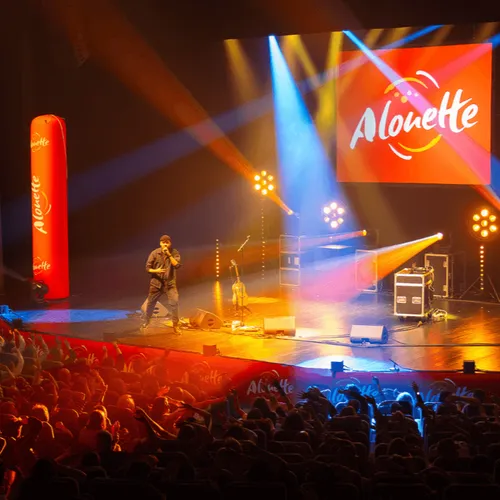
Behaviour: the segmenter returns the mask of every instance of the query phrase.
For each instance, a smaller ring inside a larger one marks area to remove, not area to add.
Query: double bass
[[[241,281],[238,266],[235,260],[231,260],[231,266],[234,268],[235,272],[236,279],[232,286],[232,300],[233,304],[236,309],[242,308],[244,309],[248,309],[248,296],[246,290],[245,284]]]

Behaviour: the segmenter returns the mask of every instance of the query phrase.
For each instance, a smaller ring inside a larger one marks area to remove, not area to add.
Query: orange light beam
[[[406,37],[412,28],[410,27],[401,27],[399,28],[395,28],[388,30],[381,44],[383,46],[392,44]]]
[[[337,87],[337,92],[342,92],[345,88],[349,87],[349,85],[355,76],[355,71],[351,71],[356,69],[361,66],[360,62],[363,58],[359,55],[357,62],[355,59],[352,63],[348,63],[352,66],[345,71],[344,72],[345,64],[343,65],[344,69],[341,64],[336,70],[336,77],[338,77],[340,72],[344,73],[343,74],[342,84]],[[371,48],[375,46],[382,35],[384,31],[383,29],[372,29],[368,31],[363,39],[363,43],[369,48]],[[343,39],[341,38],[339,47],[339,51],[338,62],[340,61],[340,52],[342,49]]]
[[[320,279],[316,273],[310,276],[304,276],[302,289],[304,297],[309,297],[313,298],[319,295],[327,294],[329,298],[335,301],[347,301],[360,294],[360,290],[372,284],[368,281],[372,275],[373,264],[373,251],[362,255],[351,255],[326,263]],[[378,280],[382,279],[429,246],[439,240],[440,236],[436,235],[376,250],[376,262],[378,274]],[[360,276],[365,278],[360,281]]]
[[[234,144],[213,121],[208,114],[192,95],[167,67],[158,54],[152,49],[120,10],[109,0],[87,0],[81,3],[82,14],[84,18],[85,36],[90,53],[105,69],[111,72],[130,89],[140,95],[156,109],[178,126],[185,128],[199,142],[204,145],[218,158],[251,181],[257,172]],[[62,15],[67,5],[66,0],[55,0],[48,5],[57,21],[65,23],[67,16]],[[288,213],[293,212],[274,192],[268,197]]]
[[[328,51],[325,66],[325,71],[335,76],[328,78],[325,84],[318,89],[318,108],[315,119],[320,136],[324,142],[324,146],[329,152],[334,142],[332,139],[335,133],[335,125],[337,97],[337,74],[343,38],[343,32],[333,32],[330,36]]]
[[[282,42],[282,52],[291,73],[294,77],[297,75],[298,61],[297,53],[294,48],[295,40],[299,35],[286,35],[281,38]]]
[[[429,42],[428,46],[441,45],[442,45],[445,40],[451,32],[453,28],[453,25],[445,25],[438,29],[434,34]]]
[[[258,94],[258,87],[255,75],[251,67],[250,61],[243,48],[240,40],[232,39],[224,40],[224,45],[229,64],[230,72],[233,84],[234,91],[239,101],[245,102],[256,98]]]
[[[478,31],[475,38],[477,42],[481,42],[485,41],[495,34],[497,31],[499,23],[497,22],[488,22],[486,23],[481,23]]]
[[[487,185],[477,185],[479,186],[474,186],[475,190],[489,203],[497,210],[500,211],[500,200],[499,196],[495,193],[491,187]]]
[[[439,240],[442,236],[437,234],[422,239],[390,247],[377,251],[377,260],[379,279],[383,278],[423,250]]]
[[[310,78],[313,85],[317,90],[321,84],[320,78],[320,74],[314,64],[304,44],[300,35],[295,35],[292,40],[292,45],[293,49],[297,55],[298,59],[301,64],[306,76]]]

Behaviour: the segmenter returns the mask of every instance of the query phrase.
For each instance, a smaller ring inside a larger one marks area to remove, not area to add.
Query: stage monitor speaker
[[[116,341],[119,336],[116,332],[112,332],[108,331],[109,332],[103,332],[102,335],[102,341],[104,342],[108,342],[110,343]]]
[[[385,326],[377,325],[354,325],[351,327],[350,338],[351,343],[357,343],[368,342],[374,344],[383,344],[387,343],[388,339],[388,331]]]
[[[476,372],[476,368],[475,361],[473,360],[464,360],[463,363],[463,373],[466,374],[475,374]]]
[[[287,336],[294,337],[296,332],[295,316],[282,316],[276,317],[264,318],[264,333],[272,335],[283,335]]]
[[[203,329],[218,329],[223,326],[223,322],[221,318],[210,312],[201,309],[197,309],[197,312],[189,320],[191,326],[196,328]]]
[[[203,355],[207,357],[211,356],[215,356],[220,354],[220,350],[217,347],[217,345],[203,345]]]
[[[160,318],[167,317],[168,315],[168,311],[166,307],[162,304],[158,301],[153,312],[153,317]],[[147,298],[142,305],[141,308],[142,313],[145,314],[146,312],[147,302]]]

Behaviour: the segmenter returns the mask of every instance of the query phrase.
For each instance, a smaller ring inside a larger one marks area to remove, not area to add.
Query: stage
[[[500,371],[500,304],[453,300],[435,300],[433,307],[447,311],[447,318],[442,321],[430,321],[418,326],[418,320],[401,322],[393,313],[393,295],[387,292],[374,294],[364,293],[345,301],[332,302],[329,297],[302,298],[300,291],[276,287],[276,274],[269,270],[270,275],[265,281],[258,276],[247,282],[251,313],[244,316],[245,326],[260,327],[258,331],[231,330],[231,322],[240,320],[241,316],[235,316],[232,309],[231,283],[227,280],[220,283],[207,282],[192,286],[180,287],[181,315],[187,320],[199,308],[215,313],[224,320],[226,326],[216,331],[206,331],[186,328],[180,336],[174,335],[164,318],[154,319],[146,330],[140,331],[141,320],[139,311],[145,297],[132,294],[109,297],[90,295],[73,296],[70,300],[31,309],[15,309],[12,316],[6,319],[21,318],[26,330],[90,340],[115,340],[122,344],[153,347],[193,353],[203,353],[203,345],[216,345],[220,355],[226,357],[275,363],[306,368],[329,369],[331,361],[344,361],[346,370],[371,372],[388,371],[397,365],[401,371],[461,370],[463,360],[475,360],[477,369],[485,371]],[[389,332],[388,343],[383,345],[371,344],[359,345],[350,342],[351,325],[385,325]],[[297,327],[295,337],[264,335],[262,328],[264,317],[295,316]]]

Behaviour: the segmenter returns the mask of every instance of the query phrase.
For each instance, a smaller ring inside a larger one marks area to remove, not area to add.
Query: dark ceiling
[[[156,10],[161,11],[163,15],[175,17],[190,31],[204,37],[215,39],[242,38],[275,34],[308,33],[348,29],[385,28],[405,26],[422,26],[434,24],[453,24],[495,21],[500,21],[500,3],[494,0],[479,0],[471,1],[461,0],[284,0],[145,0]]]

